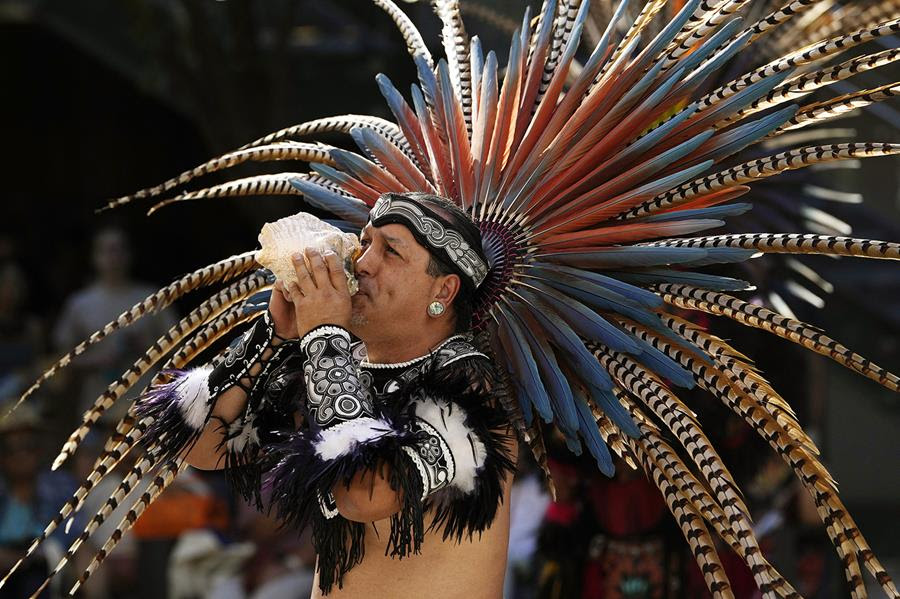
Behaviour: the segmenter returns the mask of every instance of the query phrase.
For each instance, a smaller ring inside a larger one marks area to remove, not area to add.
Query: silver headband
[[[435,218],[428,216],[415,202],[385,195],[378,199],[370,213],[370,218],[373,223],[383,217],[396,216],[412,228],[413,232],[425,239],[433,249],[443,249],[450,261],[463,273],[470,278],[476,289],[487,276],[488,267],[478,254],[459,233]]]

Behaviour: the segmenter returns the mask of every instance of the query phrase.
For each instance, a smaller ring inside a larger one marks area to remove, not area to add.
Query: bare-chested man
[[[374,599],[387,597],[491,599],[501,598],[509,529],[509,495],[516,446],[491,391],[492,364],[468,340],[474,299],[487,270],[477,227],[456,206],[427,194],[387,194],[377,203],[361,236],[362,253],[354,264],[360,291],[351,298],[342,266],[335,254],[312,251],[293,257],[299,284],[275,284],[266,318],[231,351],[225,365],[208,374],[212,398],[223,388],[187,460],[198,468],[248,467],[246,432],[265,433],[254,412],[264,413],[288,395],[300,396],[300,428],[287,443],[258,442],[257,459],[268,462],[272,504],[287,522],[312,526],[319,559],[313,597]],[[350,332],[362,341],[352,344]]]

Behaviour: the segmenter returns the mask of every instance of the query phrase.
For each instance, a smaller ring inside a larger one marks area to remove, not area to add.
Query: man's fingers
[[[335,290],[340,291],[348,291],[347,282],[347,278],[344,272],[343,266],[339,257],[335,252],[329,251],[324,254],[324,260],[328,270],[328,275]]]
[[[284,300],[289,302],[290,300],[287,290],[285,288],[283,281],[277,280],[273,286],[275,291],[281,295]]]
[[[304,295],[302,289],[298,283],[294,282],[290,282],[286,287],[288,297],[291,302],[297,302],[303,299]]]
[[[310,271],[310,269],[306,259],[303,253],[298,252],[293,254],[292,259],[293,264],[301,290],[306,289],[317,286],[314,278]]]
[[[309,263],[311,276],[316,287],[321,287],[328,284],[329,277],[328,268],[322,255],[318,250],[308,248],[305,253]]]

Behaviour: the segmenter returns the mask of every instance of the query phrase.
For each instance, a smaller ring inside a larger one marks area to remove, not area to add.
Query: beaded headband
[[[443,250],[450,262],[463,274],[470,279],[476,289],[487,276],[488,267],[475,249],[444,219],[440,215],[408,198],[392,194],[385,194],[378,199],[370,213],[370,221],[374,227],[392,223],[402,224],[408,227],[419,242],[435,251]]]

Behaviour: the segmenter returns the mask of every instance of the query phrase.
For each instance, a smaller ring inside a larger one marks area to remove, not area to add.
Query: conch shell
[[[261,247],[256,258],[259,263],[273,272],[277,279],[286,283],[297,282],[297,276],[292,261],[292,255],[308,248],[313,248],[323,252],[330,250],[336,253],[342,261],[348,281],[348,288],[351,295],[358,291],[358,282],[353,273],[353,263],[360,250],[359,238],[351,233],[346,233],[310,214],[301,212],[264,225],[258,237]]]

